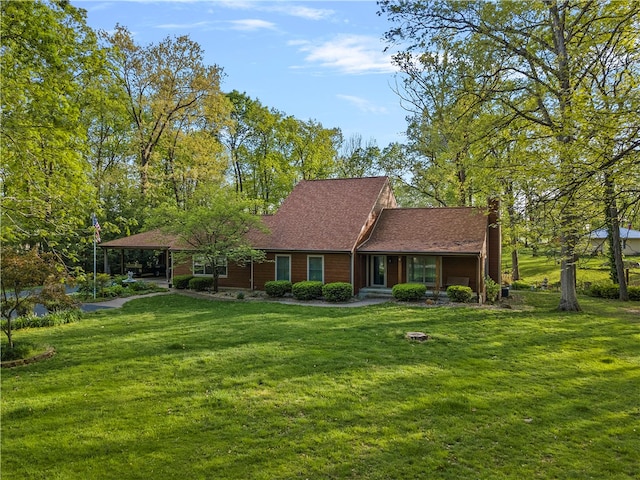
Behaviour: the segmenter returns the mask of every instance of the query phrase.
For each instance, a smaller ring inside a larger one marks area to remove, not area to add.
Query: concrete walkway
[[[126,297],[121,297],[99,302],[89,302],[81,304],[81,309],[86,312],[91,312],[103,309],[114,308],[118,308],[123,306],[127,302],[135,299],[142,298],[150,297],[160,295],[166,295],[175,292],[158,292],[156,293],[151,293],[143,295],[138,295]]]
[[[210,294],[194,292],[185,290],[177,290],[173,289],[167,292],[160,292],[143,295],[138,295],[127,297],[117,298],[110,300],[99,302],[91,302],[83,303],[81,307],[84,312],[91,312],[103,309],[122,307],[126,303],[131,300],[159,295],[176,294],[212,301],[238,301],[234,298],[224,298],[216,297]],[[355,299],[351,302],[339,303],[335,303],[320,301],[301,301],[290,298],[281,299],[261,298],[248,298],[242,301],[251,302],[263,302],[305,306],[324,307],[337,307],[341,308],[356,307],[361,307],[395,301],[391,298],[373,298]]]

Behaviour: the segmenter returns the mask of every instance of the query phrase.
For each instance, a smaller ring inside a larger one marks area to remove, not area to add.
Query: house
[[[620,227],[620,237],[622,245],[622,252],[626,255],[640,255],[640,231],[631,229],[631,228]],[[605,229],[600,229],[590,232],[589,238],[593,253],[603,253],[606,243],[607,245],[608,231]]]
[[[398,208],[388,177],[304,180],[299,182],[274,215],[262,217],[269,232],[252,231],[248,234],[252,247],[265,251],[267,261],[243,266],[222,264],[219,286],[263,291],[266,282],[273,280],[288,280],[294,283],[305,280],[318,280],[324,283],[347,282],[353,285],[355,294],[388,289],[399,283],[414,282],[424,283],[431,290],[444,290],[450,284],[468,285],[477,294],[480,301],[484,299],[485,275],[500,283],[501,237],[497,214],[497,202],[487,209],[465,208]],[[155,248],[164,252],[170,265],[171,252],[178,249],[173,240],[156,233],[145,233],[101,244],[102,248]],[[173,265],[167,276],[190,273],[206,275],[206,268],[195,261],[191,264]]]

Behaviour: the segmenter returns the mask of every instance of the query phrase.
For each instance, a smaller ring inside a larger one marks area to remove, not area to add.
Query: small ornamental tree
[[[55,256],[49,253],[41,254],[35,248],[23,253],[10,249],[4,249],[0,258],[0,267],[1,315],[3,320],[2,329],[7,336],[9,348],[14,348],[12,333],[12,318],[30,313],[34,304],[42,301],[41,296],[41,286],[45,302],[63,303],[67,302],[65,290],[52,286],[61,282],[63,268]]]
[[[211,267],[214,292],[218,292],[220,272],[225,262],[242,266],[251,261],[259,262],[265,260],[265,253],[252,248],[247,235],[250,230],[264,230],[260,217],[251,213],[250,203],[237,193],[227,188],[220,187],[216,189],[207,189],[196,193],[183,210],[176,207],[166,207],[157,211],[153,222],[166,232],[178,236],[178,242],[184,251],[179,257],[198,257]]]

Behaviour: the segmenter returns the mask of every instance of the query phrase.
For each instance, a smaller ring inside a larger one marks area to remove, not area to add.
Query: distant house
[[[275,214],[262,217],[269,232],[249,231],[249,239],[254,248],[265,251],[268,261],[244,266],[223,264],[219,286],[263,290],[266,282],[273,280],[339,282],[352,283],[355,293],[389,289],[398,283],[415,282],[425,284],[429,290],[444,290],[450,284],[468,285],[477,294],[480,301],[484,299],[485,275],[500,283],[501,240],[497,212],[473,208],[398,208],[387,177],[358,178],[300,181]],[[171,265],[171,252],[179,249],[174,240],[160,234],[149,232],[101,244],[102,248],[152,248],[166,252],[167,264]],[[190,273],[206,275],[206,266],[194,262],[190,265],[172,265],[166,276]]]
[[[630,228],[620,227],[620,235],[623,254],[628,255],[640,255],[640,231],[631,229]],[[590,233],[589,237],[593,252],[603,253],[606,245],[608,245],[608,231],[605,229],[598,229]]]

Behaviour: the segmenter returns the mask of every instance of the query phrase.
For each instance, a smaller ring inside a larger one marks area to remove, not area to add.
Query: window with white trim
[[[205,257],[199,256],[193,256],[193,265],[192,267],[193,275],[198,276],[210,276],[214,273],[211,265]],[[216,262],[216,268],[218,272],[218,277],[227,277],[228,273],[228,268],[227,259],[223,257],[219,257]]]
[[[282,280],[291,281],[291,259],[290,255],[275,255],[275,268],[276,272],[275,279],[279,281]]]
[[[311,256],[311,255],[307,257],[308,268],[307,269],[307,279],[310,281],[319,281],[324,282],[324,256]]]

